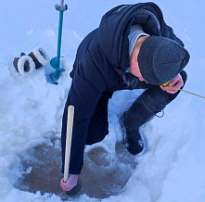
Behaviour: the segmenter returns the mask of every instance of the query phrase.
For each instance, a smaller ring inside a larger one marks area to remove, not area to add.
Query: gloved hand
[[[64,179],[61,179],[61,184],[60,185],[63,191],[69,191],[74,188],[77,184],[78,180],[78,175],[70,174],[69,175],[67,182],[64,182]]]

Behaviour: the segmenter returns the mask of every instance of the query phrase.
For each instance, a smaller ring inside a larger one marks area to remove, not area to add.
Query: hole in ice
[[[84,194],[88,195],[89,197],[100,198],[106,198],[112,195],[118,195],[123,189],[133,172],[136,166],[136,163],[133,156],[128,154],[123,148],[122,143],[117,143],[116,148],[116,153],[109,153],[102,147],[94,147],[84,154],[84,165],[81,173],[79,177],[79,185],[67,194],[61,190],[60,186],[59,186],[61,178],[63,178],[63,174],[61,172],[61,152],[59,148],[44,143],[36,146],[25,152],[21,157],[21,162],[18,170],[21,174],[14,183],[14,186],[18,189],[35,193],[40,190],[41,194],[48,193],[55,194],[60,196],[62,200],[66,200],[71,197],[74,198]],[[57,140],[51,140],[53,143]]]

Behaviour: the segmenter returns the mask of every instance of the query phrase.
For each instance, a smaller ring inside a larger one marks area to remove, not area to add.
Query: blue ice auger
[[[57,84],[59,83],[57,82],[60,76],[61,72],[65,71],[65,69],[64,68],[60,68],[60,63],[61,41],[62,33],[63,17],[63,12],[67,10],[67,6],[68,5],[64,4],[64,0],[61,0],[60,4],[56,4],[55,7],[58,12],[59,10],[59,21],[58,36],[57,53],[57,57],[53,57],[50,61],[50,65],[55,69],[55,72],[51,73],[49,76],[52,83]]]

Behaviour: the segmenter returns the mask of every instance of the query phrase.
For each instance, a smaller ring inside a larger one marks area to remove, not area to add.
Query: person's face
[[[129,72],[135,76],[139,78],[140,81],[145,81],[145,80],[142,75],[140,71],[137,59],[135,61],[131,61],[130,64],[130,71]]]

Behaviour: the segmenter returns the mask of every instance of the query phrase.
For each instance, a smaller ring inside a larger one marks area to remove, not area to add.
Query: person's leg
[[[156,114],[164,109],[166,105],[176,98],[176,96],[181,92],[179,91],[174,94],[169,94],[161,90],[162,89],[158,86],[153,86],[145,91],[142,95],[141,94],[128,110],[124,113],[120,119],[120,122],[126,133],[125,138],[125,145],[130,153],[135,155],[136,154],[140,153],[143,149],[144,146],[139,132],[139,127],[148,121]],[[181,73],[184,83],[186,82],[187,77],[186,72],[182,71]]]

